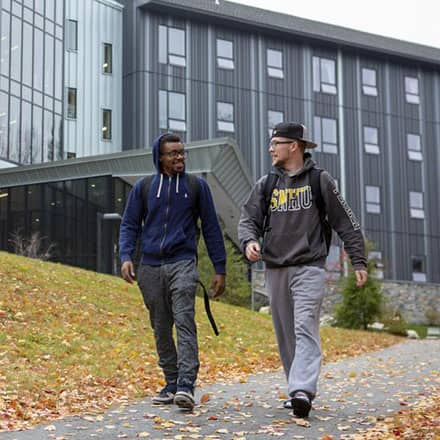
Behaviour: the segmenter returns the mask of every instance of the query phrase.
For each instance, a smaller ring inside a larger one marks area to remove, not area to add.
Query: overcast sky
[[[361,1],[351,0],[230,0],[235,2],[288,14],[368,32],[380,35],[440,48],[440,0],[418,0],[406,2],[402,0],[365,0]]]

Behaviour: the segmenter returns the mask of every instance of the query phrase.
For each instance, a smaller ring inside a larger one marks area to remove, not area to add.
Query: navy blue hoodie
[[[148,213],[145,217],[144,206],[142,199],[142,179],[138,180],[130,192],[120,228],[120,254],[121,262],[131,261],[139,232],[141,231],[142,263],[155,266],[163,264],[172,263],[186,259],[195,259],[197,251],[196,229],[188,181],[185,172],[172,176],[168,176],[160,171],[159,156],[160,141],[164,134],[156,139],[153,144],[153,159],[157,172],[152,180],[148,196]],[[226,256],[222,233],[209,187],[204,179],[197,177],[199,185],[199,211],[202,232],[211,261],[217,274],[225,274]]]

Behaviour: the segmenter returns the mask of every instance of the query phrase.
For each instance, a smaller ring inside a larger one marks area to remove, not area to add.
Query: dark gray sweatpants
[[[196,284],[198,278],[195,261],[189,260],[184,260],[179,262],[157,266],[141,265],[138,271],[138,284],[142,293],[145,305],[149,309],[151,326],[153,329],[159,361],[159,365],[163,370],[166,382],[170,384],[177,384],[181,386],[194,386],[197,376],[199,365],[197,334],[195,319],[195,302]],[[173,335],[173,324],[176,328],[177,342],[177,350]]]
[[[292,266],[288,267],[266,269],[266,283],[270,298],[271,312],[281,360],[288,382],[288,394],[292,396],[295,391],[304,390],[314,397],[316,393],[321,363],[321,350],[319,330],[319,322],[320,310],[324,294],[325,271],[322,267],[310,266]]]

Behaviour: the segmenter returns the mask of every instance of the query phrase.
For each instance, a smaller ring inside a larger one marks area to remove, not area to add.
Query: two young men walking
[[[319,333],[319,314],[324,292],[324,264],[328,252],[325,231],[326,221],[340,235],[355,270],[358,287],[364,286],[367,278],[364,243],[359,224],[350,209],[337,190],[333,180],[327,172],[318,168],[305,149],[316,147],[315,143],[305,139],[305,126],[293,123],[277,124],[273,131],[269,148],[273,167],[271,173],[258,180],[243,208],[238,228],[239,242],[246,257],[251,263],[262,259],[266,264],[266,282],[270,299],[271,311],[281,359],[288,383],[289,402],[296,416],[307,417],[316,393],[321,361],[321,351]],[[216,273],[212,286],[215,296],[221,295],[225,287],[225,269],[226,257],[223,239],[209,188],[203,179],[197,179],[199,187],[198,213],[195,217],[190,191],[189,178],[184,168],[185,151],[178,137],[166,133],[156,140],[153,147],[153,158],[158,172],[149,187],[147,211],[142,197],[142,180],[138,181],[131,191],[121,225],[120,248],[123,279],[132,283],[134,279],[132,258],[138,234],[142,232],[142,257],[138,279],[154,332],[159,359],[166,381],[164,389],[152,401],[156,403],[175,403],[186,410],[194,407],[194,387],[199,367],[196,330],[194,318],[194,301],[197,277],[195,264],[197,249],[196,219],[200,216],[205,242]],[[173,323],[177,333],[177,350],[172,335]]]

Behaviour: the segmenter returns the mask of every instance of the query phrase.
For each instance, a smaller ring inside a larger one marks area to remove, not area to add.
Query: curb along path
[[[364,430],[375,425],[377,418],[381,419],[424,398],[429,392],[430,387],[440,387],[440,340],[410,340],[380,351],[328,364],[323,367],[318,393],[311,415],[306,422],[293,417],[291,411],[284,409],[282,403],[286,388],[284,377],[280,371],[274,373],[251,375],[246,383],[216,384],[196,389],[196,399],[199,403],[193,413],[182,412],[173,405],[159,407],[151,405],[150,400],[146,399],[127,405],[112,408],[103,414],[71,417],[25,431],[0,432],[0,440],[66,440],[103,439],[107,440],[148,438],[153,439],[217,439],[222,440],[237,439],[265,439],[273,437],[283,437],[287,439],[321,439],[325,434],[332,435],[334,439],[347,439],[360,429]]]

